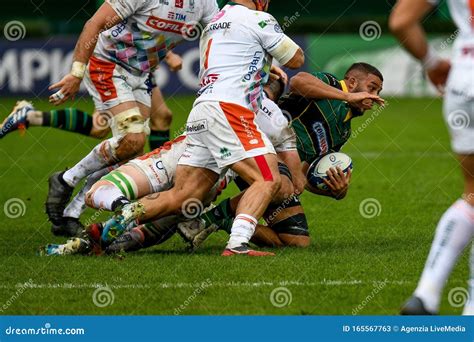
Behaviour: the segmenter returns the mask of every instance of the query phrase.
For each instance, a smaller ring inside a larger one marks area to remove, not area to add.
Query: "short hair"
[[[384,80],[382,73],[375,67],[374,66],[367,63],[362,62],[358,62],[353,64],[352,64],[348,70],[347,69],[345,76],[343,77],[347,78],[352,71],[358,71],[362,72],[366,74],[372,74],[380,78],[381,81],[385,81]]]
[[[284,81],[281,77],[279,78],[268,82],[265,87],[270,91],[275,98],[275,101],[279,101],[278,100],[283,94],[285,90],[285,85]]]

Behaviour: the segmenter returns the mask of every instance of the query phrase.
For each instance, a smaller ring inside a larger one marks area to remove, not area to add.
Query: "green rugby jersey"
[[[301,160],[310,163],[320,156],[332,151],[339,151],[347,141],[351,135],[351,118],[362,115],[358,109],[352,108],[344,101],[336,100],[317,100],[304,97],[291,93],[282,97],[279,102],[279,107],[290,114],[292,120],[291,125],[295,131],[297,139],[297,147]],[[312,74],[329,85],[347,92],[347,88],[344,81],[340,81],[334,76],[328,73],[319,72]]]

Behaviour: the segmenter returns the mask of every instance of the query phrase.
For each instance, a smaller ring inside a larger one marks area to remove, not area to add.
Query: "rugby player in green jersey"
[[[379,70],[366,63],[355,63],[347,71],[342,81],[333,75],[323,72],[310,73],[302,72],[290,79],[290,93],[280,98],[279,101],[267,93],[271,99],[278,103],[280,108],[291,120],[290,125],[296,134],[296,142],[298,154],[302,162],[300,172],[295,172],[292,167],[291,176],[298,192],[279,206],[274,205],[267,211],[266,218],[267,226],[258,225],[251,242],[264,246],[285,246],[306,247],[310,244],[309,230],[305,214],[298,198],[304,188],[312,193],[332,197],[339,200],[346,196],[350,183],[351,173],[344,174],[339,168],[328,171],[327,192],[311,187],[306,180],[306,173],[311,163],[328,153],[339,151],[351,136],[351,119],[361,116],[375,104],[384,105],[384,100],[379,97],[383,84],[383,77]],[[217,230],[229,231],[232,216],[239,199],[239,197],[223,200],[217,207],[205,212],[198,220],[180,224],[179,228],[182,234],[188,237],[193,248],[197,247],[213,232]]]

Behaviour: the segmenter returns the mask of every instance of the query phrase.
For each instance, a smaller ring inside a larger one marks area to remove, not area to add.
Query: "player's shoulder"
[[[312,72],[311,74],[322,81],[336,88],[341,89],[342,89],[342,86],[339,79],[334,75],[330,73],[321,71],[319,72]]]

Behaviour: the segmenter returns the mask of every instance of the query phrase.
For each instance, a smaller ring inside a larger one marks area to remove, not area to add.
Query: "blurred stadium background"
[[[434,91],[425,81],[418,65],[401,50],[389,34],[387,27],[387,15],[395,1],[346,0],[333,2],[309,0],[288,1],[272,1],[270,10],[288,33],[297,37],[297,41],[305,48],[308,57],[306,68],[310,70],[322,69],[340,76],[348,65],[353,61],[363,59],[378,66],[386,76],[384,96],[419,96],[434,95]],[[94,12],[100,1],[67,2],[54,0],[19,0],[4,2],[0,16],[0,26],[3,36],[0,42],[0,95],[9,95],[34,94],[38,96],[46,96],[45,90],[46,86],[59,78],[69,67],[75,40],[84,23]],[[183,55],[184,61],[183,71],[177,75],[169,73],[166,68],[162,68],[160,84],[166,94],[191,94],[195,92],[198,84],[196,76],[198,65],[198,53],[196,44],[189,43],[179,46],[175,51]],[[445,4],[427,18],[425,23],[442,54],[449,54],[450,36],[455,31]]]

